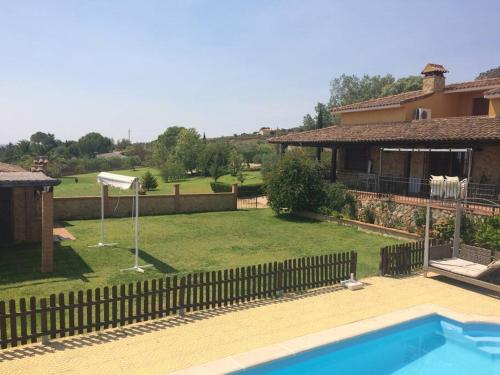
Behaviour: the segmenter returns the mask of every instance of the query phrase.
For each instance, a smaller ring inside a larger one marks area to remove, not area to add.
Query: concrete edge
[[[359,230],[365,231],[367,232],[380,234],[406,240],[423,240],[419,235],[407,232],[399,229],[389,228],[373,224],[361,222],[356,220],[340,218],[335,218],[327,215],[311,212],[305,211],[301,211],[297,215],[307,218],[323,221],[336,223],[340,225],[357,226]]]
[[[204,364],[173,372],[170,374],[177,375],[224,374],[237,371],[296,354],[322,346],[387,328],[391,326],[432,315],[437,314],[464,324],[480,322],[500,324],[500,317],[486,316],[460,313],[431,304],[424,304],[355,322],[318,332],[299,337],[275,344],[209,362]]]

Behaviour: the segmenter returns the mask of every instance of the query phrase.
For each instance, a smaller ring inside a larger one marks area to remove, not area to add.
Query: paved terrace
[[[436,280],[416,276],[402,279],[374,277],[363,280],[368,284],[365,289],[353,292],[336,288],[326,288],[299,295],[251,303],[237,307],[188,314],[184,318],[174,317],[139,324],[112,331],[59,340],[45,346],[39,344],[0,352],[0,373],[13,375],[20,374],[161,374],[196,365],[338,326],[423,304],[434,304],[443,308],[448,308],[458,313],[500,317],[500,296],[491,296],[463,286],[446,282],[442,279]]]

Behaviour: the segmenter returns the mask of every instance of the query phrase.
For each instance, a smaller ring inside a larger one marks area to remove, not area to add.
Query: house
[[[330,180],[342,182],[354,189],[404,195],[427,196],[429,191],[428,180],[431,175],[444,175],[468,178],[470,194],[485,198],[497,200],[500,192],[500,78],[485,79],[449,84],[445,83],[446,68],[437,64],[427,64],[423,70],[423,89],[356,103],[331,109],[332,113],[340,116],[340,125],[271,138],[268,142],[280,144],[283,151],[289,145],[327,148],[332,150]]]
[[[258,134],[264,136],[269,136],[271,133],[271,128],[267,127],[261,127],[259,130]]]
[[[96,158],[103,159],[110,159],[117,158],[121,159],[126,158],[126,157],[122,151],[118,151],[117,150],[110,152],[106,153],[96,154]]]
[[[53,187],[59,184],[59,180],[48,177],[42,172],[29,172],[18,166],[4,163],[0,163],[0,247],[16,242],[26,241],[31,242],[42,242],[42,272],[51,272],[53,268]]]

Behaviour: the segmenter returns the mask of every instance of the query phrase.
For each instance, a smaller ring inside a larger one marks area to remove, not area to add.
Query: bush
[[[375,208],[371,205],[369,204],[367,205],[361,209],[360,216],[360,220],[367,223],[374,224],[375,222],[376,217]]]
[[[486,218],[478,224],[473,236],[474,243],[481,247],[485,247],[489,249],[500,251],[500,214],[495,216]]]
[[[281,214],[285,209],[292,213],[301,210],[315,210],[323,204],[325,195],[324,186],[318,166],[314,161],[307,159],[301,150],[292,150],[284,155],[272,172],[266,187],[269,205],[277,215]]]
[[[232,190],[232,186],[228,184],[220,182],[211,181],[210,184],[211,188],[214,193],[218,193],[231,192]]]
[[[148,169],[144,174],[141,179],[142,188],[147,191],[154,190],[158,187],[158,183],[156,178]]]
[[[326,208],[332,211],[336,211],[340,213],[343,213],[353,218],[356,216],[356,205],[357,203],[355,198],[352,194],[347,191],[345,186],[339,183],[332,184],[326,185],[325,190],[325,200],[324,204]]]
[[[248,198],[253,197],[260,196],[264,194],[264,184],[255,184],[251,185],[238,185],[238,198]],[[233,187],[229,184],[221,182],[210,182],[211,188],[214,193],[218,193],[231,192]]]
[[[432,227],[434,237],[435,237],[444,241],[448,241],[452,240],[454,236],[455,224],[455,216],[447,218],[440,217]],[[475,227],[474,221],[472,219],[469,215],[462,215],[461,222],[461,230],[460,235],[463,241],[468,244],[472,244],[473,242]]]

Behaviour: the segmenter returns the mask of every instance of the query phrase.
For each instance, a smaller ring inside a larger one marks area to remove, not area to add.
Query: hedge
[[[252,184],[250,185],[238,185],[238,197],[242,198],[246,198],[259,196],[264,195],[264,184]],[[210,184],[213,192],[215,193],[232,192],[232,187],[230,184],[219,182],[211,182]]]

